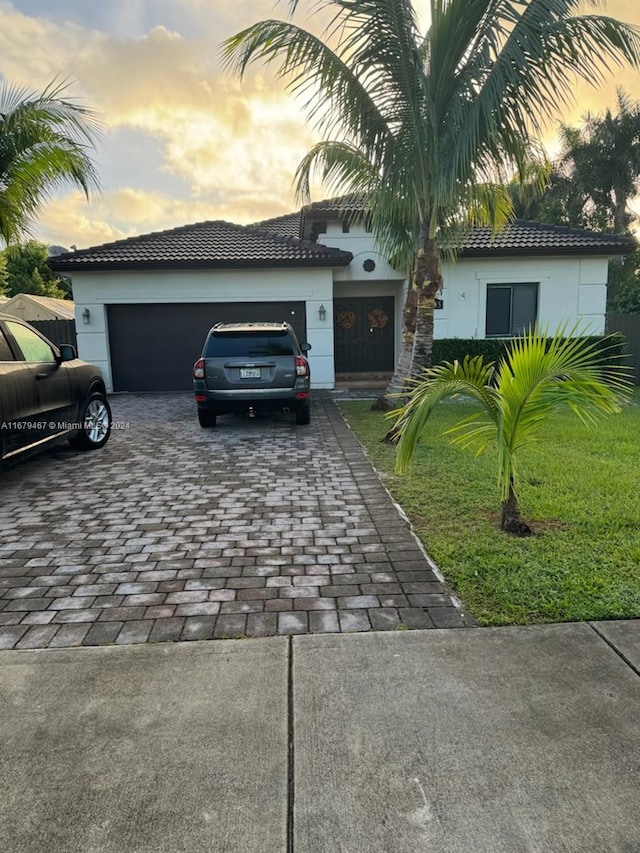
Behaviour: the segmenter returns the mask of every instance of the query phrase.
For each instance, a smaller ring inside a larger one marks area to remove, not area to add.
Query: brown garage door
[[[113,385],[114,391],[170,391],[191,389],[192,364],[200,356],[205,337],[211,326],[218,322],[290,322],[301,342],[306,341],[305,302],[249,303],[128,304],[124,305],[109,305],[107,311]]]

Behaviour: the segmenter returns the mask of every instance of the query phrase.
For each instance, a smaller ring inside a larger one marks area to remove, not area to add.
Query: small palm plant
[[[436,405],[444,398],[466,396],[480,402],[482,409],[461,421],[444,434],[452,434],[452,442],[481,454],[492,441],[497,446],[498,482],[502,500],[501,528],[508,532],[523,536],[531,535],[532,529],[521,517],[516,489],[517,477],[517,453],[522,447],[536,439],[548,415],[567,405],[584,423],[594,424],[599,415],[617,413],[630,392],[629,371],[612,356],[613,338],[605,338],[604,343],[575,335],[579,333],[575,327],[566,334],[563,328],[549,340],[546,332],[531,330],[514,339],[499,365],[485,363],[482,357],[466,357],[462,362],[444,363],[425,370],[421,381],[417,382],[407,403],[388,415],[397,419],[391,432],[397,444],[396,470],[401,473],[407,469],[420,435]]]

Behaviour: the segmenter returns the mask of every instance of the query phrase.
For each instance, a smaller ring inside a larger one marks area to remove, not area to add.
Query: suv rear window
[[[287,330],[280,332],[258,333],[236,332],[214,333],[210,335],[204,358],[211,358],[248,357],[252,358],[268,356],[293,356],[293,341]]]

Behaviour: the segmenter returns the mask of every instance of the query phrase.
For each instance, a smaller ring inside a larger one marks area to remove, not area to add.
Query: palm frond
[[[277,75],[286,81],[286,87],[293,93],[304,97],[303,107],[314,120],[317,127],[331,135],[336,129],[356,139],[367,152],[375,152],[383,139],[388,142],[389,130],[385,117],[354,69],[317,36],[289,22],[267,20],[256,24],[227,39],[223,45],[223,65],[231,72],[242,78],[249,64],[258,60],[277,64]]]
[[[541,133],[548,118],[556,115],[572,101],[575,77],[579,77],[596,86],[613,67],[628,62],[637,67],[640,62],[640,29],[602,15],[574,15],[581,5],[580,0],[531,0],[523,10],[513,0],[486,0],[488,14],[477,43],[478,49],[471,52],[460,76],[473,95],[466,104],[463,100],[454,105],[460,132],[455,171],[467,162],[474,151],[508,135],[526,138],[531,132]]]
[[[498,436],[500,479],[504,495],[508,487],[513,455],[522,447],[538,439],[543,425],[551,413],[566,406],[586,424],[594,424],[601,416],[619,412],[622,404],[630,392],[629,371],[621,364],[612,363],[596,342],[585,338],[579,325],[569,329],[561,327],[550,340],[545,329],[531,330],[513,341],[505,357],[498,366],[496,374],[496,395],[501,409],[500,432]]]
[[[485,451],[489,443],[496,440],[496,421],[491,418],[483,418],[483,412],[476,412],[464,419],[454,426],[447,430],[442,434],[452,436],[451,443],[461,447],[466,450],[473,450],[477,456]]]
[[[423,431],[430,416],[438,403],[447,398],[465,395],[481,403],[490,420],[495,422],[498,412],[492,386],[494,368],[492,364],[485,364],[481,357],[465,358],[462,362],[444,363],[433,367],[425,371],[421,380],[415,386],[408,401],[404,406],[389,413],[388,417],[396,419],[391,432],[392,436],[397,439],[396,471],[403,472],[407,468],[419,438]],[[466,431],[466,436],[469,441],[475,432],[476,437],[480,435],[480,427],[476,425],[471,429]],[[465,438],[458,438],[459,442],[465,442]]]
[[[94,146],[103,136],[103,125],[98,113],[76,101],[61,96],[73,85],[70,79],[59,80],[55,77],[41,93],[4,81],[0,86],[0,120],[3,131],[7,134],[15,132],[25,133],[38,127],[45,127],[80,145]]]
[[[295,178],[297,199],[306,205],[310,200],[310,181],[313,174],[317,173],[330,192],[337,194],[347,185],[350,192],[365,195],[375,190],[379,182],[379,177],[369,160],[359,148],[346,142],[332,141],[319,142],[309,150],[296,169]]]
[[[496,368],[477,357],[436,366],[424,372],[424,379],[416,384],[407,403],[388,415],[396,420],[392,432],[397,441],[396,471],[403,472],[407,468],[416,445],[436,405],[445,398],[463,394],[479,402],[483,409],[469,415],[447,431],[453,443],[480,454],[494,440],[497,448],[498,484],[502,499],[506,500],[517,480],[517,451],[538,438],[551,413],[567,407],[587,424],[593,424],[602,416],[619,412],[631,389],[628,369],[612,358],[613,337],[603,342],[586,338],[583,330],[577,325],[572,328],[562,328],[550,339],[545,330],[532,329],[512,341],[509,349]]]
[[[598,0],[431,0],[431,24],[426,35],[419,32],[412,0],[318,0],[317,7],[330,16],[323,40],[288,21],[263,21],[227,40],[223,48],[226,66],[242,77],[250,63],[260,60],[274,65],[290,90],[301,97],[308,114],[330,137],[310,151],[296,171],[299,194],[308,197],[310,171],[316,169],[335,192],[365,192],[374,236],[385,255],[403,270],[414,269],[414,287],[425,297],[418,305],[411,364],[430,362],[428,329],[433,329],[433,285],[439,285],[442,257],[455,258],[460,239],[473,225],[490,225],[494,234],[514,215],[512,200],[504,187],[514,170],[522,181],[531,162],[542,158],[536,132],[571,100],[575,76],[595,83],[610,69],[625,62],[640,66],[640,29],[599,14],[581,14],[585,5],[598,8]],[[581,416],[590,417],[577,401],[581,394],[577,386],[573,397],[567,385],[562,393]],[[530,183],[532,190],[541,187],[544,176],[541,169]],[[290,14],[297,12],[299,0],[288,0]]]
[[[99,188],[98,176],[91,158],[91,150],[100,137],[100,124],[94,112],[59,96],[68,88],[68,82],[54,80],[40,95],[5,82],[0,88],[0,235],[7,245],[29,231],[29,224],[47,198],[60,186],[69,183],[82,189],[86,196]]]

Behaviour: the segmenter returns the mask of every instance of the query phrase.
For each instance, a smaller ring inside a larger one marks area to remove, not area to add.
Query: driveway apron
[[[289,415],[251,419],[228,416],[219,419],[217,428],[205,431],[198,426],[191,394],[112,396],[115,425],[109,444],[100,452],[80,454],[63,445],[6,470],[1,476],[0,563],[0,648],[38,648],[421,628],[463,627],[474,622],[465,615],[419,544],[327,392],[315,392],[310,427],[297,427]]]

